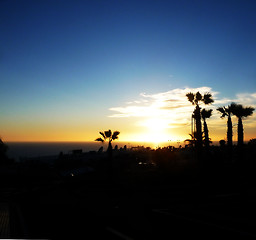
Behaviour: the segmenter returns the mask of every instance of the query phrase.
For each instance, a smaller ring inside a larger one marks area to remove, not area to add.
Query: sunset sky
[[[175,141],[189,138],[191,117],[194,106],[186,99],[186,92],[211,92],[215,102],[206,109],[213,108],[213,115],[208,121],[211,140],[217,141],[226,137],[226,119],[221,119],[215,108],[235,102],[256,108],[256,0],[208,1],[118,0],[65,1],[57,0],[1,0],[0,5],[0,137],[5,141],[92,141],[99,136],[98,132],[110,129],[120,131],[120,141]],[[256,137],[256,111],[252,116],[244,120],[245,140]],[[234,132],[234,140],[236,140],[237,119],[233,116]]]

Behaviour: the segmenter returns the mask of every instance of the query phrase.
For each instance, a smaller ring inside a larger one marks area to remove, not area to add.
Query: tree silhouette
[[[193,134],[189,134],[191,138],[192,139],[185,139],[184,142],[188,142],[189,144],[189,146],[194,147],[195,145],[196,140],[195,139],[195,132],[191,133]]]
[[[200,103],[204,103],[206,105],[213,103],[215,101],[212,99],[212,95],[210,93],[206,93],[202,96],[203,95],[199,92],[195,93],[189,92],[191,93],[187,93],[186,95],[189,101],[194,105],[196,105],[195,109],[193,113],[193,118],[195,119],[196,123],[196,127],[195,136],[197,148],[200,152],[200,150],[202,147],[202,133],[201,114],[201,109],[199,105]]]
[[[1,138],[0,139],[0,164],[3,164],[7,162],[8,158],[6,154],[8,149],[8,146],[3,142]]]
[[[212,115],[212,111],[213,111],[212,109],[206,110],[207,109],[202,109],[201,114],[201,116],[204,122],[204,133],[205,147],[208,148],[209,148],[210,142],[208,127],[206,121],[206,119],[211,117]]]
[[[114,140],[118,139],[118,135],[121,133],[118,131],[114,131],[113,134],[111,130],[107,130],[109,131],[99,132],[102,137],[96,139],[95,141],[99,141],[103,143],[103,142],[108,141],[108,147],[107,151],[110,157],[111,155],[112,157],[112,146],[111,142]]]
[[[237,104],[233,103],[227,107],[224,106],[222,107],[217,108],[217,112],[218,111],[222,114],[221,117],[221,118],[228,117],[227,124],[227,142],[229,149],[232,149],[233,141],[232,139],[233,135],[232,122],[231,117],[233,113],[233,110],[231,109],[234,109],[236,105]]]
[[[243,119],[247,117],[252,115],[254,110],[256,110],[252,107],[244,107],[240,104],[233,104],[232,112],[238,119],[238,127],[237,131],[238,137],[238,146],[242,146],[244,142],[244,135],[242,119]]]

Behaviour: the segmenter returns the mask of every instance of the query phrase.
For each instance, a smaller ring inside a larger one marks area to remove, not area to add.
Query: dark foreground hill
[[[255,205],[256,201],[255,169],[251,160],[252,154],[244,154],[244,160],[248,163],[241,165],[233,155],[232,161],[226,157],[226,153],[220,149],[216,149],[207,157],[208,163],[201,167],[196,159],[193,151],[177,149],[161,149],[157,151],[141,148],[132,151],[116,152],[111,160],[103,153],[90,153],[85,160],[78,156],[60,156],[64,159],[49,165],[42,163],[30,161],[1,167],[1,194],[2,204],[7,204],[9,217],[9,238],[42,238],[50,239],[66,237],[74,239],[82,237],[90,239],[96,239],[108,237],[112,239],[140,239],[147,238],[164,239],[173,237],[181,239],[191,237],[196,237],[200,239],[215,239],[220,236],[225,237],[234,237],[244,239],[256,237]]]

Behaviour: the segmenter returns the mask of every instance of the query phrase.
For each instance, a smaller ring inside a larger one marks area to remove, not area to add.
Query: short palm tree
[[[231,117],[233,113],[233,112],[232,108],[233,110],[237,104],[233,103],[227,107],[224,106],[222,107],[217,108],[217,111],[221,113],[221,118],[228,117],[227,124],[227,143],[229,148],[232,148],[233,142],[232,138],[233,136],[232,122]]]
[[[242,146],[244,142],[244,137],[243,126],[242,119],[252,115],[254,110],[256,110],[252,107],[244,107],[244,106],[240,104],[237,104],[233,105],[232,113],[238,118],[238,127],[237,131],[238,135],[238,146]]]
[[[118,131],[114,131],[113,134],[111,130],[107,130],[109,131],[99,132],[102,137],[96,139],[95,141],[99,141],[103,143],[103,142],[108,141],[108,147],[107,151],[111,157],[112,153],[112,146],[111,142],[114,140],[118,139],[118,135],[121,133]]]
[[[189,92],[191,93],[187,93],[186,95],[188,99],[192,104],[192,105],[196,105],[195,109],[193,113],[193,118],[195,118],[196,124],[196,126],[195,137],[198,149],[201,149],[202,145],[202,133],[201,114],[201,109],[199,106],[200,103],[204,103],[206,105],[213,103],[215,101],[212,99],[212,95],[210,93],[206,93],[202,96],[203,95],[199,92],[195,93]]]
[[[212,109],[206,110],[207,109],[202,109],[201,114],[201,116],[204,122],[204,131],[205,147],[208,148],[209,148],[210,143],[209,132],[208,127],[206,121],[206,119],[211,117],[212,115],[212,111],[213,111]]]
[[[194,135],[195,137],[195,132],[191,133],[193,134],[189,134],[191,138],[192,139],[185,139],[184,141],[185,143],[188,142],[188,144],[190,147],[194,147],[196,141]]]

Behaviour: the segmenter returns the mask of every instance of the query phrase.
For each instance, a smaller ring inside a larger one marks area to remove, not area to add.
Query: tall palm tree
[[[108,141],[108,147],[107,151],[110,157],[112,156],[112,146],[111,142],[114,140],[118,139],[118,135],[121,133],[118,131],[114,131],[113,134],[111,130],[107,130],[109,131],[99,132],[102,137],[95,139],[95,141],[99,141],[103,143],[103,142]]]
[[[204,130],[205,146],[207,148],[209,148],[210,141],[209,136],[209,132],[208,127],[206,121],[206,119],[211,117],[212,115],[212,111],[213,111],[212,109],[206,110],[207,109],[202,109],[201,114],[201,116],[204,122]]]
[[[196,127],[195,136],[198,150],[200,150],[202,147],[202,133],[201,114],[201,109],[199,105],[200,103],[204,103],[206,105],[213,103],[214,101],[212,98],[212,97],[211,93],[206,93],[202,96],[203,95],[199,92],[195,93],[189,92],[191,93],[187,93],[186,95],[188,99],[192,104],[192,105],[196,105],[195,109],[193,113],[193,118],[195,118],[196,123]]]
[[[233,135],[232,122],[231,117],[233,113],[233,110],[237,104],[235,103],[230,103],[232,104],[227,107],[225,107],[225,106],[217,108],[217,112],[218,111],[222,114],[221,117],[221,118],[228,117],[227,124],[227,140],[228,146],[231,150],[233,144],[233,140],[232,139]]]
[[[252,115],[254,110],[256,110],[252,107],[244,107],[243,105],[239,104],[235,104],[233,107],[232,111],[234,115],[238,118],[238,127],[237,131],[238,135],[238,146],[242,146],[244,142],[244,137],[243,126],[242,119],[243,119],[247,117]]]

